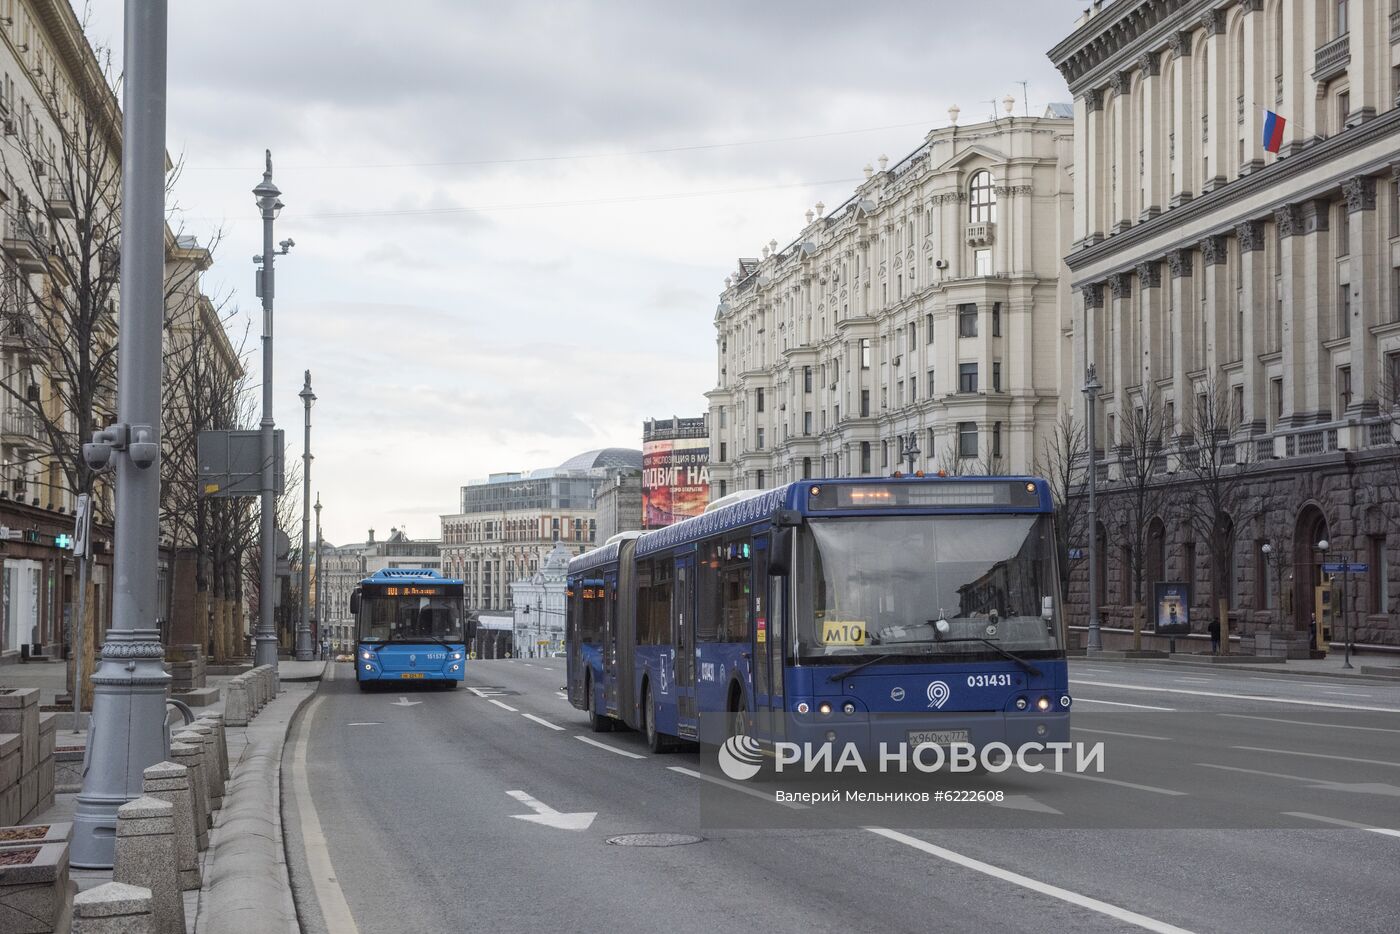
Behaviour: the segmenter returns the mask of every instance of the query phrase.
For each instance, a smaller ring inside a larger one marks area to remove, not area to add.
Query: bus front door
[[[769,576],[768,569],[770,554],[768,537],[756,541],[754,574],[752,668],[754,691],[755,731],[760,740],[776,742],[784,738],[783,717],[785,706],[783,688],[783,618],[785,577]]]
[[[672,616],[673,644],[675,648],[675,685],[677,701],[677,732],[681,738],[698,739],[698,721],[696,699],[695,672],[694,586],[695,568],[693,555],[676,558]]]

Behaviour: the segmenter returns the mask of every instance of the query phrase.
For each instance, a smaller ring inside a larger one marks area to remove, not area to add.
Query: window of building
[[[1336,414],[1338,418],[1350,407],[1353,396],[1352,390],[1351,369],[1349,365],[1337,368],[1337,392],[1338,410]]]
[[[765,412],[765,392],[763,388],[758,388],[756,391],[756,411],[760,413]]]
[[[1390,283],[1391,289],[1390,304],[1392,321],[1400,321],[1400,267],[1393,267],[1391,270]]]
[[[718,481],[718,498],[721,498],[727,495],[727,481],[722,479]]]
[[[996,200],[992,174],[986,170],[981,170],[973,174],[969,186],[969,222],[974,223],[982,223],[995,222]]]
[[[905,385],[903,379],[896,382],[896,405],[902,407],[905,401],[904,394]]]
[[[1336,100],[1336,109],[1337,115],[1336,132],[1340,133],[1345,129],[1350,111],[1350,98],[1349,91],[1343,91],[1338,93]]]
[[[723,428],[727,426],[727,416],[726,407],[720,405],[719,410],[719,427]]]
[[[1383,404],[1393,407],[1400,403],[1400,351],[1385,354],[1385,368],[1381,378],[1385,381],[1381,388],[1381,400]]]
[[[871,351],[869,339],[860,339],[861,369],[869,369],[871,365]]]
[[[860,442],[860,470],[863,475],[869,474],[871,470],[871,444],[867,441]]]
[[[1389,230],[1391,238],[1400,236],[1400,179],[1391,179],[1390,184],[1390,209]],[[1400,78],[1400,66],[1397,66],[1396,73]],[[1400,96],[1400,88],[1397,88],[1397,95]]]
[[[1348,17],[1348,0],[1335,0],[1335,9],[1334,24],[1335,26],[1334,37],[1339,37],[1346,34],[1349,30]]]
[[[1338,202],[1337,223],[1336,252],[1337,256],[1344,256],[1349,254],[1350,239],[1349,232],[1350,215],[1345,201]]]
[[[803,411],[803,432],[804,436],[808,436],[812,434],[813,428],[813,420],[811,411]]]
[[[803,479],[810,479],[812,475],[812,461],[811,457],[804,457],[802,460],[802,475]]]
[[[909,379],[909,399],[911,404],[917,403],[918,399],[917,384],[917,377],[911,376]]]
[[[1369,580],[1371,588],[1370,601],[1370,614],[1387,614],[1389,610],[1389,589],[1386,535],[1377,535],[1370,538],[1369,572]]]
[[[1002,422],[998,421],[993,423],[992,434],[992,456],[999,459],[1002,455]]]
[[[1268,427],[1270,431],[1276,430],[1282,417],[1284,398],[1282,377],[1275,377],[1270,379],[1270,422]]]
[[[888,468],[889,441],[883,439],[880,444],[881,446],[881,464],[882,468]]]
[[[1338,288],[1337,317],[1337,337],[1346,338],[1350,336],[1351,316],[1351,292],[1349,283],[1341,283]]]
[[[870,417],[870,390],[866,389],[862,389],[860,393],[860,417]]]
[[[1001,371],[1001,361],[994,361],[992,364],[992,388],[994,392],[1002,392]]]
[[[977,321],[977,305],[972,303],[964,303],[957,306],[959,338],[972,338],[978,336]]]
[[[959,365],[959,393],[974,393],[978,391],[978,365],[974,363],[964,363]]]
[[[803,377],[804,393],[811,393],[813,390],[813,368],[810,366],[804,366],[803,371]]]
[[[1244,419],[1244,387],[1241,385],[1236,385],[1232,387],[1232,416],[1234,420],[1233,424],[1237,427],[1243,425]]]
[[[974,274],[979,277],[986,277],[992,275],[992,254],[990,249],[977,249],[974,254]]]
[[[761,427],[756,429],[756,450],[763,450],[765,446],[765,429]]]
[[[978,436],[976,422],[958,422],[958,458],[977,458]]]
[[[727,461],[727,442],[721,441],[719,444],[719,455],[718,460],[722,463]]]
[[[993,336],[998,337],[1002,336],[1001,323],[1001,318],[1002,302],[994,302],[992,312],[992,330]]]
[[[756,472],[756,489],[762,489],[765,487],[765,471],[759,468]]]
[[[926,313],[925,318],[925,323],[926,343],[931,344],[934,342],[934,317],[932,313]]]
[[[933,369],[929,369],[926,373],[926,394],[929,399],[933,398],[935,390],[934,371]]]

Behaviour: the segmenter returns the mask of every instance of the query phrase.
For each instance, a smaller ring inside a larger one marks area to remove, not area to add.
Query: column
[[[1332,378],[1322,342],[1337,336],[1336,299],[1329,232],[1330,202],[1320,198],[1304,202],[1300,207],[1302,226],[1301,260],[1296,264],[1302,275],[1302,301],[1294,306],[1301,315],[1302,339],[1301,377],[1303,381],[1302,410],[1310,421],[1320,421],[1337,414],[1332,412]]]
[[[1193,187],[1191,181],[1195,176],[1192,170],[1199,145],[1199,127],[1194,118],[1194,86],[1191,66],[1192,38],[1190,30],[1171,33],[1168,39],[1175,61],[1173,72],[1173,90],[1174,106],[1169,133],[1172,140],[1171,170],[1175,177],[1175,183],[1168,194],[1170,207],[1179,206],[1191,200]]]
[[[1283,76],[1282,99],[1279,103],[1278,112],[1289,116],[1279,157],[1285,157],[1300,151],[1316,130],[1314,123],[1316,91],[1315,84],[1311,79],[1312,65],[1319,38],[1315,28],[1317,16],[1314,4],[1297,1],[1283,4]]]
[[[1349,268],[1351,297],[1350,356],[1353,400],[1345,415],[1375,414],[1383,388],[1376,343],[1371,328],[1389,317],[1384,312],[1385,283],[1383,279],[1382,244],[1376,208],[1376,179],[1368,176],[1357,176],[1343,183],[1345,207],[1349,215]],[[1389,252],[1387,239],[1386,244],[1387,259]]]
[[[1164,348],[1156,337],[1160,333],[1165,307],[1161,285],[1161,263],[1156,260],[1137,264],[1135,271],[1139,290],[1138,297],[1140,324],[1138,338],[1141,344],[1140,363],[1140,379],[1147,392],[1156,381],[1170,375],[1170,362],[1164,359]]]
[[[1241,90],[1243,97],[1243,122],[1238,126],[1239,136],[1244,142],[1242,162],[1239,169],[1241,175],[1246,175],[1263,167],[1262,130],[1263,110],[1274,110],[1273,75],[1265,73],[1265,59],[1268,19],[1262,12],[1262,0],[1247,0],[1241,4],[1243,19],[1244,86]],[[1246,411],[1249,407],[1248,397],[1251,390],[1246,382]]]
[[[1269,318],[1273,311],[1273,298],[1264,253],[1264,223],[1258,219],[1237,224],[1235,231],[1240,253],[1241,306],[1245,316],[1241,348],[1244,365],[1244,425],[1251,434],[1263,433],[1267,427],[1268,385],[1258,356],[1267,349],[1267,331]],[[1258,16],[1249,18],[1258,22]]]
[[[1112,301],[1110,312],[1113,324],[1110,330],[1113,341],[1110,368],[1103,371],[1112,378],[1105,380],[1106,388],[1110,390],[1113,401],[1113,411],[1126,423],[1127,414],[1132,410],[1127,398],[1127,388],[1140,380],[1141,370],[1134,339],[1135,317],[1132,299],[1132,277],[1130,273],[1121,273],[1110,276],[1108,280]],[[1107,439],[1116,444],[1119,439]]]
[[[1202,239],[1199,244],[1205,282],[1205,300],[1198,313],[1201,317],[1198,323],[1205,346],[1197,347],[1197,368],[1204,366],[1213,380],[1218,378],[1221,366],[1231,361],[1228,336],[1231,303],[1227,259],[1228,253],[1226,236],[1216,235]],[[1223,391],[1223,385],[1216,388]]]
[[[1085,171],[1081,174],[1077,172],[1077,189],[1084,192],[1087,210],[1084,238],[1092,243],[1102,239],[1108,229],[1106,220],[1108,212],[1105,206],[1105,193],[1109,191],[1105,154],[1106,144],[1104,137],[1103,91],[1098,88],[1086,92],[1084,98],[1087,118]]]
[[[1166,122],[1171,116],[1162,114],[1160,66],[1160,53],[1145,52],[1138,59],[1141,81],[1139,90],[1142,100],[1142,123],[1138,137],[1142,150],[1142,169],[1139,220],[1146,220],[1160,213],[1165,202],[1163,187],[1165,183],[1159,154],[1166,146]]]
[[[1173,312],[1169,325],[1172,337],[1173,355],[1171,370],[1173,381],[1171,397],[1182,421],[1186,422],[1194,408],[1192,387],[1186,375],[1195,354],[1194,309],[1196,302],[1193,285],[1192,250],[1178,249],[1167,253],[1167,261],[1170,272],[1170,287]]]
[[[1351,1],[1348,5],[1348,22],[1350,41],[1350,61],[1347,72],[1352,113],[1348,122],[1370,120],[1381,112],[1391,109],[1389,70],[1391,61],[1390,30],[1389,18],[1394,4]],[[1356,370],[1353,364],[1353,381],[1356,377]]]
[[[1104,287],[1102,283],[1094,283],[1083,286],[1081,293],[1083,301],[1084,313],[1082,322],[1084,357],[1082,364],[1069,383],[1077,390],[1083,387],[1088,365],[1093,364],[1097,366],[1100,377],[1100,383],[1104,382],[1104,373],[1102,357],[1105,351],[1102,330],[1104,295]],[[1104,436],[1098,427],[1097,422],[1102,419],[1102,405],[1097,409],[1096,430],[1096,442],[1101,442]]]
[[[1281,319],[1281,373],[1283,381],[1283,409],[1280,426],[1291,427],[1308,423],[1304,389],[1306,381],[1303,365],[1307,335],[1302,308],[1305,303],[1306,277],[1300,264],[1302,259],[1301,214],[1296,204],[1288,204],[1274,210],[1274,221],[1279,240],[1279,252]]]
[[[1093,128],[1090,124],[1092,113],[1089,95],[1074,98],[1074,126],[1085,128],[1083,132],[1076,132],[1072,142],[1075,165],[1083,168],[1075,171],[1084,180],[1074,186],[1072,238],[1076,241],[1083,239],[1093,230],[1092,219],[1092,201],[1094,186],[1091,182],[1091,161],[1089,155],[1089,138]],[[934,208],[940,215],[941,210]]]
[[[1202,156],[1209,159],[1198,188],[1200,192],[1206,193],[1224,184],[1228,176],[1227,167],[1235,137],[1233,133],[1236,118],[1234,103],[1229,97],[1229,59],[1228,40],[1224,30],[1224,13],[1216,9],[1209,9],[1201,14],[1201,25],[1205,28],[1206,42],[1206,66],[1203,73],[1205,83],[1206,117],[1202,129],[1206,141]]]
[[[1110,142],[1111,158],[1110,178],[1116,174],[1117,182],[1116,191],[1111,191],[1110,208],[1111,231],[1116,234],[1130,228],[1137,213],[1135,201],[1136,196],[1137,154],[1132,144],[1132,130],[1134,118],[1131,93],[1131,72],[1118,70],[1111,78],[1110,85],[1114,93],[1113,106],[1114,126],[1113,138]]]

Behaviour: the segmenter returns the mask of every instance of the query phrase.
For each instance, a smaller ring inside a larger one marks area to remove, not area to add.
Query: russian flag
[[[1278,153],[1282,143],[1284,131],[1287,122],[1285,118],[1271,111],[1266,111],[1263,127],[1263,147],[1267,152]]]

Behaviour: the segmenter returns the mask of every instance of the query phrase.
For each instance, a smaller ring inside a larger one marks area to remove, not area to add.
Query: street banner
[[[1156,609],[1155,629],[1157,633],[1171,635],[1191,633],[1190,616],[1190,585],[1184,582],[1157,582],[1154,586],[1155,605]]]
[[[707,437],[646,440],[643,446],[642,494],[643,498],[643,526],[647,529],[663,528],[683,519],[702,514],[709,497],[709,479],[708,474],[709,442]]]

